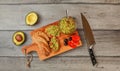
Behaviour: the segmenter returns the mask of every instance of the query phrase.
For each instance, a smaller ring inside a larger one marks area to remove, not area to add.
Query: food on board
[[[55,37],[60,35],[60,33],[59,26],[57,25],[52,25],[48,26],[45,30],[45,32],[50,36],[55,36]]]
[[[70,34],[74,33],[76,29],[75,20],[71,17],[65,17],[61,19],[59,23],[60,31],[65,34]]]
[[[68,39],[64,39],[64,45],[67,46],[68,44]]]
[[[64,45],[67,46],[68,45],[72,47],[73,48],[77,47],[77,46],[80,42],[80,36],[78,35],[74,35],[70,36],[67,40],[67,38],[64,39]]]
[[[53,51],[58,51],[59,49],[59,42],[57,38],[56,37],[52,37],[49,45],[50,45],[50,49],[51,47]]]
[[[43,42],[47,47],[48,45],[48,43],[44,37],[43,39],[43,37],[36,34],[32,35],[32,38],[33,42]]]
[[[26,23],[26,24],[31,26],[36,24],[38,20],[38,18],[39,18],[37,13],[35,12],[31,12],[27,14],[25,19]]]
[[[68,41],[68,45],[72,47],[72,48],[76,48],[79,43],[80,45],[80,36],[78,35],[72,35],[70,39],[72,39]]]
[[[32,37],[34,35],[43,37],[46,41],[50,41],[50,40],[47,34],[39,30],[37,31],[33,31],[36,33],[31,33]]]
[[[47,56],[47,54],[48,56],[50,52],[49,43],[48,45],[49,38],[48,37],[44,32],[40,31],[35,31],[31,33],[32,37],[33,44],[34,43],[36,43],[40,49],[42,51],[39,53],[43,53],[42,54]]]
[[[23,44],[26,38],[25,39],[25,35],[24,32],[20,31],[18,31],[13,34],[13,39],[12,39],[15,45],[19,46],[19,45]]]
[[[72,39],[72,37],[69,37],[68,40],[71,41]]]
[[[40,28],[34,30],[29,34],[31,34],[32,42],[30,45],[26,46],[25,45],[22,49],[22,52],[25,54],[24,50],[26,50],[26,54],[27,54],[33,51],[36,51],[40,59],[40,60],[44,60],[54,56],[62,53],[82,45],[80,38],[80,37],[77,30],[76,29],[76,25],[74,19],[71,17],[65,17],[63,18],[59,21],[54,22]]]

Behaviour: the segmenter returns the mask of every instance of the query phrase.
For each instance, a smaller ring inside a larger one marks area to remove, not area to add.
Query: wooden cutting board
[[[73,49],[73,48],[69,46],[65,46],[64,43],[64,39],[69,37],[70,35],[61,34],[58,38],[60,46],[60,48],[57,52],[51,51],[50,55],[47,56],[40,54],[40,50],[37,45],[33,43],[29,45],[32,47],[23,47],[22,50],[23,54],[26,54],[24,53],[28,54],[34,51],[36,51],[38,55],[40,60],[44,60],[57,55],[65,52]],[[38,29],[31,31],[31,33],[29,34],[31,34],[35,31],[40,31],[38,30],[45,32],[45,28],[51,25],[58,25],[59,21],[57,21],[52,23],[51,23]],[[81,39],[79,45],[78,44],[76,48],[80,46],[82,46],[82,44]],[[77,29],[74,33],[74,34],[79,35]],[[26,53],[25,51],[26,49]]]

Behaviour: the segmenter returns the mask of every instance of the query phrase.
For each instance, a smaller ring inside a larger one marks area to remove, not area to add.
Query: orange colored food
[[[60,36],[57,37],[58,41],[59,39],[59,43],[60,49],[56,52],[54,51],[49,48],[48,44],[45,43],[47,42],[53,37],[48,37],[46,32],[45,34],[45,28],[51,25],[56,25],[60,22],[58,21],[56,22],[55,22],[41,28],[34,30],[31,32],[32,42],[30,45],[26,46],[25,45],[22,49],[23,54],[25,54],[25,50],[26,50],[26,54],[30,53],[31,52],[36,51],[38,55],[40,60],[44,60],[54,56],[62,53],[73,49],[74,48],[72,48],[69,46],[65,46],[64,43],[64,39],[69,37],[72,35],[66,35],[62,33],[61,32]],[[82,46],[82,43],[80,39],[79,43],[80,42],[77,46],[77,47]],[[77,29],[74,33],[74,34],[79,35]],[[44,36],[40,34],[40,32],[44,34]],[[45,38],[41,40],[38,40],[42,38]],[[41,48],[42,47],[44,48]]]

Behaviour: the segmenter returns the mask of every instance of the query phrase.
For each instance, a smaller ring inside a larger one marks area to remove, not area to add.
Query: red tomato
[[[68,41],[68,45],[72,47],[72,48],[76,48],[78,46],[72,41]]]
[[[78,41],[73,41],[75,45],[79,45],[81,43]]]
[[[68,45],[72,47],[72,48],[76,48],[77,46],[80,42],[79,43],[80,39],[80,36],[78,35],[72,35],[71,38],[72,36],[72,40],[70,41],[68,41]]]
[[[74,35],[73,34],[72,39],[74,42],[78,42],[80,40],[80,36],[78,35]]]

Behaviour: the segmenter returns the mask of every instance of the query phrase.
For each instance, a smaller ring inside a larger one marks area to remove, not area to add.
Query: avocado
[[[54,51],[58,51],[59,49],[59,43],[56,37],[52,37],[50,43],[50,48],[54,49],[52,50]]]
[[[74,32],[76,29],[75,21],[72,17],[68,16],[70,17],[65,17],[60,20],[59,25],[61,32],[65,34],[70,34],[74,33]]]
[[[50,37],[50,35],[53,36],[59,36],[60,35],[59,26],[55,25],[52,25],[48,27],[45,29],[45,33],[46,31]]]
[[[14,44],[18,46],[23,44],[25,40],[25,36],[24,32],[20,31],[18,31],[13,34],[13,38],[12,39]]]
[[[37,13],[32,11],[33,12],[29,12],[26,16],[25,21],[27,25],[31,26],[36,24],[38,20],[38,14]]]

